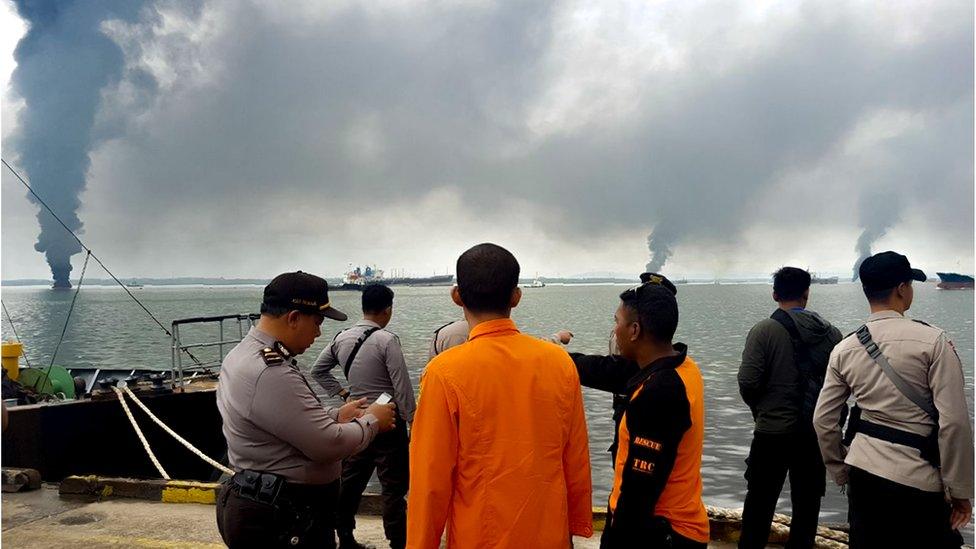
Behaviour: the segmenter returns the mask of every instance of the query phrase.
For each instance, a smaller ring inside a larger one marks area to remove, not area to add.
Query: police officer
[[[354,538],[355,520],[363,492],[375,469],[382,488],[384,531],[392,549],[404,549],[406,542],[406,497],[409,481],[409,452],[408,425],[412,422],[416,406],[413,389],[399,339],[393,332],[385,330],[393,315],[394,292],[386,285],[374,283],[365,286],[362,293],[362,309],[364,318],[354,326],[337,334],[333,342],[322,351],[311,371],[311,376],[331,396],[338,396],[345,400],[364,397],[373,400],[387,393],[396,405],[399,419],[396,430],[381,435],[365,450],[344,460],[337,512],[337,526],[340,549],[364,549],[371,546],[358,543]],[[340,364],[350,386],[345,389],[331,371]]]
[[[466,319],[462,319],[444,325],[436,330],[429,346],[428,361],[433,360],[435,356],[448,349],[466,342],[469,335],[470,327]]]
[[[888,251],[866,258],[858,271],[871,312],[865,325],[841,341],[831,353],[826,378],[815,412],[814,423],[827,470],[837,484],[848,486],[850,547],[959,547],[963,540],[956,529],[969,522],[972,514],[974,448],[961,361],[944,330],[904,316],[914,300],[913,281],[926,281],[924,272],[912,268],[906,256]],[[849,395],[854,394],[856,404],[849,417],[847,437],[842,437],[839,421]]]
[[[372,405],[363,411],[364,398],[337,408],[323,408],[293,358],[306,350],[319,335],[322,319],[346,320],[346,315],[330,306],[327,281],[302,271],[277,276],[265,287],[260,321],[224,359],[217,391],[217,403],[223,422],[223,432],[228,445],[228,459],[236,474],[224,484],[217,502],[217,524],[224,542],[230,547],[335,547],[334,516],[342,459],[367,447],[377,434],[395,427],[394,404]]]

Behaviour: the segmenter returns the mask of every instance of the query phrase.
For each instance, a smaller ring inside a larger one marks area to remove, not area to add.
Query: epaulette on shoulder
[[[929,327],[933,327],[933,326],[923,321],[916,319],[911,319],[912,321]]]
[[[284,363],[284,357],[277,351],[271,347],[266,347],[261,350],[262,358],[267,366],[273,366]]]

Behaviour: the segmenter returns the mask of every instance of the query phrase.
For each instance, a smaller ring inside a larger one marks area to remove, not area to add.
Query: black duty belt
[[[307,503],[322,503],[323,493],[329,490],[333,483],[322,485],[315,484],[311,485],[288,482],[281,475],[253,470],[243,470],[234,474],[229,485],[242,497],[260,503],[275,506],[285,503],[297,507]]]
[[[242,498],[273,506],[277,504],[284,488],[287,483],[281,475],[250,470],[243,470],[234,474],[231,480],[231,485]]]
[[[932,434],[926,436],[911,432],[874,423],[861,418],[861,409],[855,405],[852,410],[848,424],[848,429],[844,439],[844,444],[849,446],[853,440],[855,434],[860,433],[876,439],[882,440],[892,443],[910,447],[919,450],[920,456],[936,468],[940,467],[940,452],[938,442],[938,431],[934,430]]]
[[[307,539],[324,512],[329,513],[334,511],[331,507],[329,492],[337,492],[337,482],[323,485],[307,485],[287,482],[282,476],[276,474],[251,470],[243,470],[234,474],[230,480],[227,487],[240,497],[268,506],[271,520],[278,532],[277,537],[283,546],[297,546]]]

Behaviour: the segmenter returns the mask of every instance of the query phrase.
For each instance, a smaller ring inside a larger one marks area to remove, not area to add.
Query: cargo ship
[[[947,273],[939,272],[936,274],[940,277],[940,281],[937,286],[942,289],[974,289],[974,278],[971,276],[954,273]]]
[[[447,286],[453,283],[454,276],[449,274],[445,275],[436,275],[428,277],[416,277],[400,276],[386,277],[383,270],[378,269],[374,266],[367,265],[365,268],[358,266],[346,273],[339,288],[346,290],[360,290],[367,285],[373,283],[381,283],[386,285],[429,286]]]
[[[824,284],[833,285],[838,284],[839,277],[835,276],[829,277],[821,277],[814,273],[811,278],[811,284]]]

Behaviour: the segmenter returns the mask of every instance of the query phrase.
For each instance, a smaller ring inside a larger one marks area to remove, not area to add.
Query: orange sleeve
[[[422,395],[415,416],[411,434],[410,449],[410,471],[408,501],[407,547],[414,549],[435,549],[439,548],[453,493],[458,449],[458,409],[456,396],[449,384],[438,372],[436,368],[428,367],[421,382]]]
[[[589,538],[593,533],[592,520],[592,488],[587,429],[580,385],[578,378],[574,373],[574,399],[570,409],[570,427],[568,440],[563,452],[563,466],[566,479],[570,534]]]

